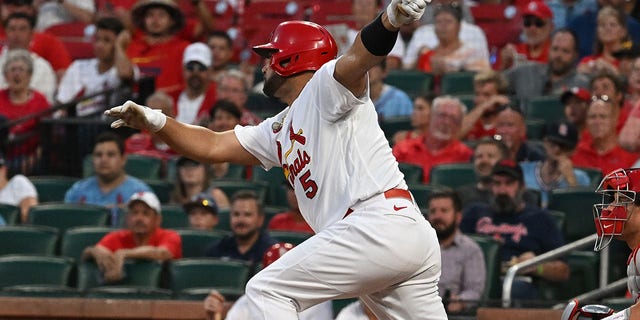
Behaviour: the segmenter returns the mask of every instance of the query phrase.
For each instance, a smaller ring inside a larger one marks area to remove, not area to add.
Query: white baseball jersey
[[[301,211],[306,221],[317,232],[342,219],[350,206],[395,187],[407,188],[389,144],[378,124],[378,117],[368,91],[361,97],[356,97],[333,77],[336,59],[322,66],[312,77],[293,104],[274,117],[267,119],[255,127],[236,127],[235,132],[242,146],[257,158],[267,170],[274,166],[283,166],[286,180],[294,187]]]
[[[638,259],[638,251],[640,248],[637,248],[633,250],[628,259],[627,266],[627,284],[629,292],[632,294],[632,298],[634,299],[634,303],[638,301],[640,297],[640,259]]]

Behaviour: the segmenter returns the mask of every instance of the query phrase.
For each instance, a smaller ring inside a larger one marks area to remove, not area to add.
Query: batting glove
[[[411,23],[420,19],[424,13],[427,3],[431,3],[431,0],[392,0],[388,6],[386,11],[390,22],[394,27],[398,28],[403,25]]]
[[[112,108],[104,112],[105,115],[117,118],[120,118],[111,124],[111,128],[118,128],[123,126],[127,126],[138,129],[146,128],[155,133],[162,129],[166,123],[166,116],[159,110],[139,105],[131,101],[127,101],[123,105]]]

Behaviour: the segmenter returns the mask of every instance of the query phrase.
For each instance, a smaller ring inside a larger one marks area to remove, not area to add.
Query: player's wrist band
[[[361,34],[361,39],[366,49],[372,54],[376,56],[384,56],[390,53],[394,46],[398,35],[398,31],[390,31],[383,25],[382,18],[382,13],[377,18],[362,29]]]
[[[536,269],[536,273],[538,276],[542,276],[544,272],[544,268],[543,264],[539,264]]]

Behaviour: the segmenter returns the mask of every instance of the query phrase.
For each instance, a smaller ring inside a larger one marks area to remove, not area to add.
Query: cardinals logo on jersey
[[[313,198],[317,191],[317,184],[310,178],[311,174],[310,170],[306,170],[304,173],[300,174],[311,161],[310,155],[304,150],[298,149],[294,154],[294,147],[298,142],[301,146],[306,144],[306,138],[303,134],[303,129],[294,130],[292,124],[289,127],[289,139],[291,143],[290,147],[284,152],[283,158],[280,159],[286,180],[293,186],[296,177],[300,176],[300,181],[306,192],[307,198]],[[282,156],[282,146],[278,141],[277,145],[278,151],[278,155]],[[289,161],[289,157],[293,154],[293,161]]]

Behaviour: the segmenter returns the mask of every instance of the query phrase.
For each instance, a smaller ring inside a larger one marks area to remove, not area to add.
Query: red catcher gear
[[[312,22],[304,21],[287,21],[279,24],[271,34],[269,43],[252,47],[253,50],[259,55],[265,58],[271,58],[271,62],[270,67],[279,75],[283,77],[291,76],[306,71],[316,71],[324,64],[329,61],[336,58],[338,50],[335,40],[325,28]]]
[[[640,169],[635,168],[633,169],[617,169],[606,175],[602,180],[595,192],[602,194],[602,201],[598,204],[594,204],[593,211],[596,230],[598,237],[594,246],[594,250],[598,251],[606,247],[610,243],[614,236],[622,235],[624,224],[628,218],[627,205],[634,203],[636,200],[636,195],[640,190]]]
[[[263,257],[262,268],[266,268],[266,267],[274,262],[278,259],[283,255],[294,247],[291,243],[276,243],[269,248],[264,254]]]

